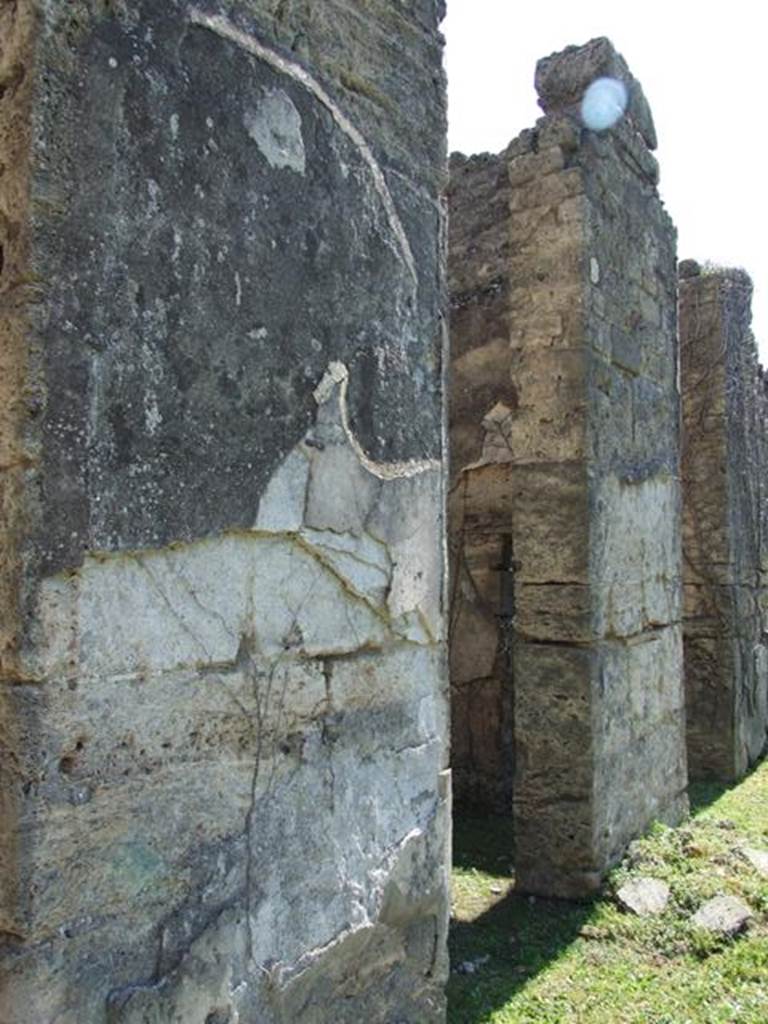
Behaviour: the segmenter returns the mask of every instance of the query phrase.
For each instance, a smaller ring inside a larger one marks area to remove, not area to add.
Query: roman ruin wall
[[[452,158],[449,255],[452,325],[450,432],[452,467],[450,499],[452,733],[458,802],[498,810],[514,807],[516,882],[523,889],[571,896],[589,892],[628,842],[654,820],[676,821],[687,808],[682,675],[679,438],[677,376],[675,231],[657,196],[654,128],[641,89],[606,39],[539,61],[535,81],[545,116],[498,157]],[[578,105],[589,82],[604,74],[623,80],[629,89],[629,112],[612,131],[598,134],[581,128]]]
[[[766,495],[768,399],[766,385],[750,326],[752,285],[744,271],[704,268],[689,260],[681,264],[680,295],[681,370],[684,422],[682,458],[684,573],[684,636],[689,766],[691,777],[732,781],[742,775],[765,749],[768,727],[768,649],[766,645],[768,542]]]
[[[1,605],[2,1021],[10,1022],[337,1022],[443,1021],[449,813],[444,672],[442,494],[443,276],[439,196],[443,183],[445,115],[438,0],[328,0],[320,5],[272,0],[18,2],[1,6],[0,134],[2,524]]]
[[[448,651],[453,765],[459,810],[513,815],[517,889],[573,898],[591,894],[630,840],[655,820],[677,821],[686,810],[686,728],[691,774],[734,779],[764,750],[768,720],[765,565],[766,385],[749,328],[750,283],[743,273],[682,266],[678,363],[675,231],[658,197],[654,123],[639,84],[605,38],[540,60],[535,82],[544,116],[501,154],[451,158],[448,194],[451,328],[449,439],[445,439],[444,92],[440,0],[165,0],[19,0],[0,6],[0,682],[0,1020],[4,1022],[262,1024],[440,1024],[445,1018],[451,777],[448,748]],[[626,83],[628,111],[608,132],[585,130],[578,107],[587,85],[604,75]],[[447,482],[449,577],[443,565]],[[681,503],[681,379],[684,417]]]

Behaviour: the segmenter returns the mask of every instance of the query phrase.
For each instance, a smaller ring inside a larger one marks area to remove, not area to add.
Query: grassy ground
[[[678,830],[657,826],[648,837],[633,844],[628,857],[610,876],[600,900],[582,905],[520,897],[514,893],[510,857],[512,838],[507,825],[498,819],[458,820],[455,825],[454,916],[451,941],[452,973],[449,988],[449,1024],[673,1024],[768,1024],[768,882],[739,852],[746,847],[768,850],[768,761],[732,790],[709,786],[691,789],[692,818]],[[690,925],[690,915],[710,896],[736,894],[751,906],[756,918],[746,933],[732,940],[716,939]],[[659,917],[642,919],[620,911],[612,894],[629,877],[644,875],[666,880],[673,894],[667,911]]]

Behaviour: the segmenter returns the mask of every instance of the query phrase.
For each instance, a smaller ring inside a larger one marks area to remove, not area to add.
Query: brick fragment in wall
[[[438,192],[443,180],[444,106],[439,2],[302,5],[250,2],[40,5],[23,0],[0,13],[4,63],[24,69],[0,103],[0,208],[4,250],[0,435],[2,670],[0,677],[1,846],[2,1019],[135,1024],[151,1018],[196,1021],[444,1020],[450,800],[445,692],[442,440],[443,279]]]
[[[600,39],[539,61],[536,82],[545,116],[498,155],[453,160],[450,191],[449,279],[452,289],[452,387],[449,419],[452,471],[449,521],[452,585],[451,629],[454,745],[463,752],[456,798],[497,810],[513,807],[517,840],[516,882],[524,889],[574,897],[592,890],[628,841],[656,817],[674,821],[684,812],[686,779],[681,661],[681,565],[675,268],[675,233],[656,193],[655,132],[640,87],[608,40]],[[583,129],[577,111],[584,88],[597,74],[611,74],[627,82],[631,98],[627,115],[614,129],[598,136]],[[496,755],[473,755],[480,722],[487,741],[497,743]],[[514,743],[501,745],[513,722]],[[643,792],[631,780],[644,779]]]
[[[765,644],[766,516],[764,482],[766,467],[766,417],[768,413],[764,376],[750,327],[752,283],[743,271],[722,269],[705,272],[693,261],[683,261],[680,284],[681,373],[684,427],[682,471],[683,489],[683,538],[685,565],[684,637],[689,767],[693,778],[738,779],[764,751],[768,735],[768,655]]]

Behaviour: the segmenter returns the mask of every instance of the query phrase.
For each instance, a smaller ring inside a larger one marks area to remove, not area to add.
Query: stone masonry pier
[[[675,231],[658,198],[654,124],[640,87],[606,39],[599,39],[539,61],[535,82],[545,116],[497,157],[451,158],[449,254],[452,346],[450,408],[451,679],[457,803],[514,813],[517,885],[524,890],[575,897],[593,890],[629,840],[654,820],[677,821],[686,809],[685,721],[682,679],[681,574]],[[580,125],[579,102],[591,80],[607,75],[625,82],[630,99],[626,116],[609,132],[597,134]]]
[[[768,733],[768,653],[766,635],[768,552],[767,509],[768,467],[766,382],[750,327],[752,283],[742,270],[702,269],[692,260],[681,264],[680,299],[681,370],[684,420],[683,453],[684,646],[689,769],[691,777],[732,781],[743,775],[764,750]]]

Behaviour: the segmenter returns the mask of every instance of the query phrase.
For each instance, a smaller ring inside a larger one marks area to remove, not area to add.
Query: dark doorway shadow
[[[515,891],[513,862],[514,844],[510,819],[501,818],[457,817],[454,822],[454,914],[450,934],[451,975],[448,987],[448,1024],[478,1024],[488,1020],[491,1013],[507,1004],[528,981],[559,956],[567,946],[579,937],[591,914],[592,904],[528,897]]]

